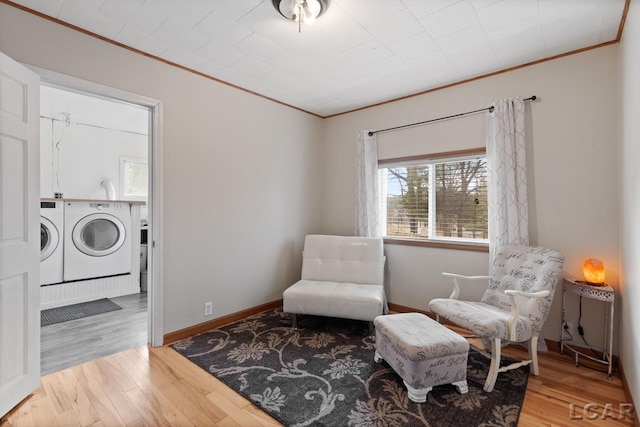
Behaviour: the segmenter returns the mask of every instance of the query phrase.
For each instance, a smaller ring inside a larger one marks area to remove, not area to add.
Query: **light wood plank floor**
[[[19,426],[157,426],[174,425],[199,426],[280,426],[278,422],[215,378],[167,347],[153,348],[144,346],[128,350],[45,376],[39,389],[0,421],[0,427]],[[570,357],[551,351],[540,355],[540,377],[530,376],[520,420],[520,426],[628,426],[634,424],[630,419],[620,420],[619,404],[627,403],[618,375],[607,381],[605,373],[583,367],[576,368]],[[516,358],[527,354],[523,349],[507,347],[503,352]],[[591,403],[599,405],[586,413],[587,417],[597,416],[591,420],[585,418],[582,407]],[[605,404],[611,404],[606,421],[601,418]],[[571,410],[570,404],[575,404],[575,410]]]
[[[123,309],[47,326],[41,328],[41,373],[44,375],[118,352],[147,344],[147,292],[109,298]]]

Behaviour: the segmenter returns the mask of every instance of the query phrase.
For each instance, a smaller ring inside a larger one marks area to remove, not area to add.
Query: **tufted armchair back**
[[[364,284],[384,285],[384,270],[385,258],[383,254],[383,238],[318,235],[307,235],[305,239],[301,279],[308,280]]]
[[[564,259],[563,255],[556,250],[539,247],[517,246],[504,246],[497,253],[491,268],[491,277],[488,288],[483,295],[482,302],[507,310],[511,310],[511,304],[509,296],[505,295],[503,291],[508,289],[526,292],[535,292],[545,290],[550,290],[549,297],[537,298],[516,297],[520,314],[527,317],[531,320],[534,333],[540,331],[549,312],[558,280],[562,271]]]

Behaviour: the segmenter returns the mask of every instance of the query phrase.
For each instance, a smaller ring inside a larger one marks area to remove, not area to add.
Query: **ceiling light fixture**
[[[298,22],[299,32],[301,32],[301,27],[302,23],[308,24],[312,24],[318,16],[322,15],[329,7],[330,0],[272,0],[274,8],[285,18]]]

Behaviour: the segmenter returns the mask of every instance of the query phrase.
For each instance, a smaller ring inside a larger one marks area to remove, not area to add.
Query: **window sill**
[[[384,244],[404,245],[411,246],[428,247],[446,249],[472,251],[489,253],[489,245],[486,243],[480,243],[462,242],[448,241],[408,239],[389,237],[383,237]]]

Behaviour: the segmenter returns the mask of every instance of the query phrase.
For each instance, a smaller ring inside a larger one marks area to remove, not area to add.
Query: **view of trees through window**
[[[433,163],[390,168],[386,169],[386,202],[387,208],[386,235],[394,237],[427,238],[439,237],[465,239],[488,239],[487,212],[487,191],[486,158],[479,158],[470,160]]]

